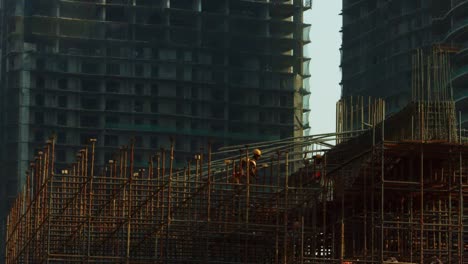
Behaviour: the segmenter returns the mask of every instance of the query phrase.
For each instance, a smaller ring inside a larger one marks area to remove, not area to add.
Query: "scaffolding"
[[[299,263],[313,253],[310,246],[313,229],[309,224],[311,220],[311,203],[320,191],[320,183],[307,178],[307,170],[294,174],[290,172],[294,163],[306,161],[290,158],[297,147],[325,143],[334,139],[334,133],[265,143],[265,160],[256,177],[242,174],[240,180],[235,181],[241,160],[248,157],[249,149],[236,146],[214,153],[199,153],[182,169],[176,169],[173,165],[175,160],[173,140],[169,150],[161,149],[150,159],[146,168],[136,168],[134,164],[135,147],[133,143],[121,148],[102,170],[95,167],[95,140],[78,152],[76,162],[57,173],[54,163],[55,140],[50,139],[31,164],[27,177],[27,182],[14,204],[8,218],[6,255],[8,263],[214,263]]]

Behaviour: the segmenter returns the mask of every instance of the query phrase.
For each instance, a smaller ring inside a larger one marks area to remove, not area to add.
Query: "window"
[[[151,105],[151,112],[153,113],[157,113],[159,109],[159,104],[156,102],[152,102]]]
[[[176,113],[179,114],[184,114],[184,108],[182,104],[176,104]]]
[[[142,155],[140,154],[135,154],[134,156],[136,164],[137,163],[141,163],[143,159],[142,160]]]
[[[40,89],[44,89],[45,87],[45,79],[43,77],[39,76],[37,77],[36,78],[36,88]]]
[[[106,100],[105,106],[105,110],[114,111],[119,111],[120,105],[119,106],[119,101],[117,100]]]
[[[44,70],[45,68],[45,60],[42,58],[38,58],[36,61],[36,69],[40,70]]]
[[[198,151],[198,142],[195,140],[191,140],[190,143],[190,147],[191,151]]]
[[[66,144],[67,140],[67,136],[65,132],[61,132],[57,133],[57,143],[62,144]]]
[[[134,48],[134,57],[137,58],[143,58],[144,56],[144,49],[141,47],[138,47]]]
[[[177,130],[181,130],[184,129],[184,123],[181,121],[176,121],[176,128]]]
[[[183,97],[183,87],[181,86],[177,86],[176,89],[176,96],[179,97]]]
[[[35,124],[44,124],[44,114],[41,112],[35,112]]]
[[[143,112],[143,102],[138,100],[139,101],[135,101],[134,104],[134,111],[137,112]]]
[[[99,90],[99,82],[94,80],[82,80],[81,83],[81,89],[82,91],[91,92],[98,92]]]
[[[142,120],[144,119],[138,118],[134,120],[134,124],[137,125],[143,125],[144,121]]]
[[[59,60],[57,63],[57,70],[60,71],[67,72],[68,70],[68,64],[67,60],[63,59],[65,60]]]
[[[144,69],[144,68],[142,64],[138,64],[136,65],[135,66],[135,76],[141,77],[142,75],[143,77]]]
[[[91,74],[98,74],[99,72],[99,64],[94,62],[82,62],[82,67],[81,71],[84,73]]]
[[[127,20],[126,15],[125,8],[123,7],[118,6],[112,7],[114,6],[110,6],[106,8],[106,21],[112,21],[123,22]]]
[[[66,114],[64,113],[57,113],[57,125],[67,126],[65,125],[67,125],[67,121]]]
[[[151,87],[151,95],[154,96],[158,96],[159,92],[159,88],[157,84],[153,84]]]
[[[135,94],[138,95],[143,95],[144,91],[144,87],[143,84],[135,84]]]
[[[156,78],[158,77],[158,73],[159,69],[157,65],[152,65],[151,68],[151,77]]]
[[[40,142],[44,141],[44,134],[43,130],[37,130],[36,132],[35,130],[34,139],[35,141]]]
[[[84,109],[98,109],[98,100],[95,98],[82,98],[81,101],[81,107]]]
[[[111,63],[107,64],[107,72],[105,73],[112,75],[120,75],[120,65],[116,63]]]
[[[56,153],[56,158],[58,162],[66,162],[67,159],[66,154],[66,150],[62,149],[58,149]]]
[[[156,136],[151,136],[150,141],[150,147],[154,149],[158,148],[159,143],[158,141],[158,137]]]
[[[104,141],[104,145],[107,146],[117,146],[118,144],[118,136],[114,135],[105,135]]]
[[[119,87],[120,87],[119,83],[115,82],[107,82],[106,85],[106,92],[113,93],[118,93],[119,91]]]
[[[99,126],[98,117],[93,115],[85,115],[80,117],[80,125],[83,127],[91,127],[96,128]]]
[[[62,90],[67,90],[68,88],[68,80],[66,79],[59,79],[58,82],[58,88]]]
[[[193,116],[197,116],[198,114],[198,108],[196,104],[192,104],[191,107],[191,115]]]
[[[66,108],[68,106],[67,101],[67,96],[59,96],[57,100],[58,100],[58,106],[61,107]]]
[[[281,113],[280,116],[280,123],[285,124],[292,123],[292,116],[288,115],[290,114]]]
[[[198,88],[196,87],[192,87],[191,94],[193,99],[198,99]]]
[[[37,94],[35,97],[35,104],[38,106],[43,106],[44,104],[44,95],[42,94]]]
[[[138,147],[142,147],[143,145],[143,138],[140,136],[135,136],[135,146]]]
[[[106,124],[110,125],[114,125],[119,123],[119,117],[117,116],[106,116],[105,121]]]

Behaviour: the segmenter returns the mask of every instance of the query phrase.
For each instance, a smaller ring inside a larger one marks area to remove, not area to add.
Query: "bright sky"
[[[304,17],[305,23],[311,24],[311,31],[310,36],[311,42],[307,47],[306,53],[311,57],[310,72],[310,84],[311,88],[310,105],[311,110],[310,115],[310,123],[311,129],[310,134],[316,134],[335,131],[335,105],[341,94],[341,89],[339,84],[341,80],[341,72],[339,67],[340,61],[341,34],[342,18],[340,15],[342,7],[342,0],[314,0],[312,9],[306,12]]]

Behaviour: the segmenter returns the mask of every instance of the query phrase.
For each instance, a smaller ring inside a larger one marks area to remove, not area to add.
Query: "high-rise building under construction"
[[[180,155],[191,156],[209,141],[213,141],[213,146],[290,137],[300,135],[307,129],[308,59],[304,56],[303,46],[308,43],[309,25],[303,24],[303,12],[311,7],[311,0],[53,0],[1,0],[2,61],[0,98],[1,122],[1,150],[0,216],[4,214],[22,181],[30,158],[46,137],[55,134],[57,141],[57,161],[64,164],[74,160],[79,145],[94,137],[102,154],[95,158],[99,164],[111,159],[115,148],[134,137],[140,154],[135,156],[135,164],[145,164],[155,149],[169,144],[169,135],[175,135],[175,151]]]
[[[412,76],[413,64],[412,56],[416,49],[422,49],[431,50],[435,47],[451,53],[451,83],[458,110],[464,112],[463,116],[468,117],[467,101],[468,86],[468,0],[462,0],[366,0],[343,0],[343,30],[342,61],[341,66],[343,75],[342,80],[342,96],[363,95],[368,95],[385,98],[390,113],[396,112],[412,99],[411,89],[413,84]],[[468,119],[464,118],[462,125],[466,126]]]

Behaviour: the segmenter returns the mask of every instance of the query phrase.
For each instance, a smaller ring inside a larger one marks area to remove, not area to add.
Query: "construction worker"
[[[258,149],[254,149],[252,153],[254,155],[248,160],[249,162],[249,176],[256,178],[257,174],[257,162],[260,158],[262,154],[262,152]]]
[[[321,180],[322,174],[322,170],[323,168],[322,163],[322,159],[323,159],[321,155],[320,154],[316,154],[318,155],[313,156],[314,164],[314,176],[313,176],[315,181],[318,182]]]
[[[255,148],[252,152],[252,157],[247,159],[248,163],[248,174],[247,171],[247,163],[245,158],[244,157],[241,161],[240,167],[235,171],[234,176],[234,181],[238,183],[242,182],[240,181],[246,182],[247,174],[249,177],[249,179],[256,178],[257,174],[257,162],[260,158],[262,154],[261,150]]]

